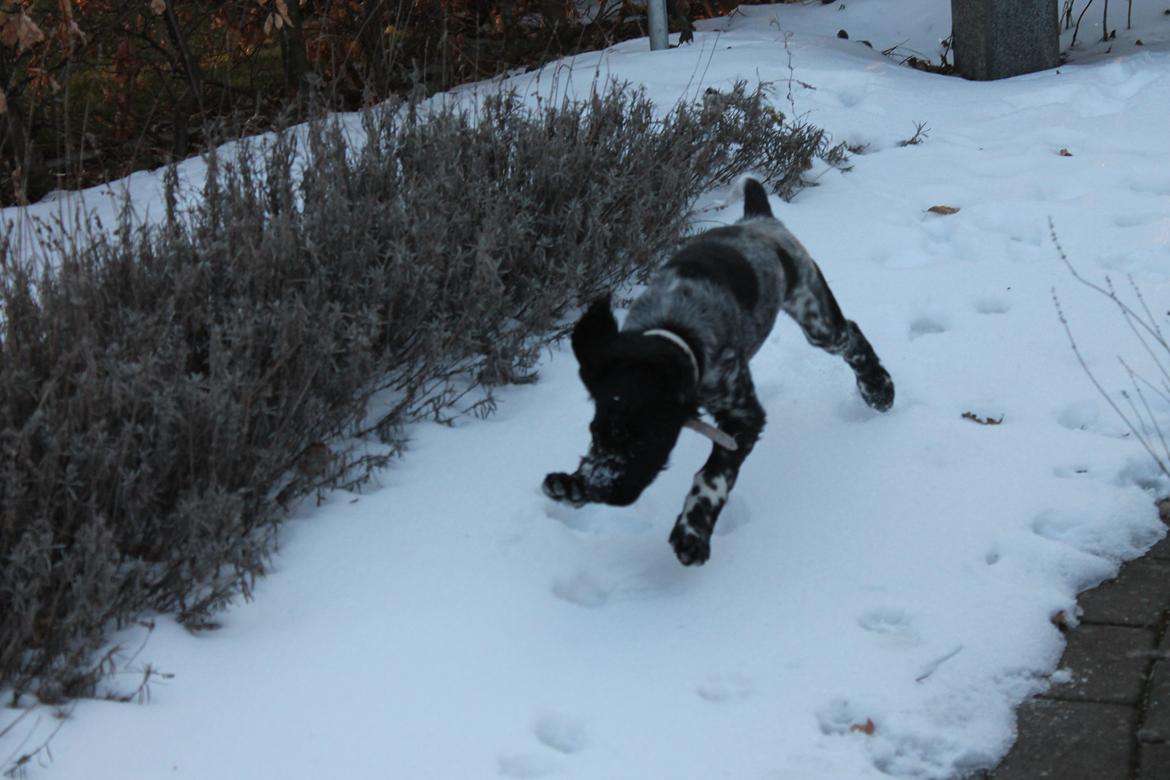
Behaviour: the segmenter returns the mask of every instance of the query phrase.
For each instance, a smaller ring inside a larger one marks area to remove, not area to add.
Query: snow
[[[288,521],[270,576],[257,583],[255,599],[223,613],[221,629],[192,636],[165,617],[115,637],[126,648],[141,648],[113,683],[132,691],[147,664],[174,677],[154,680],[142,705],[81,700],[28,772],[30,778],[535,778],[948,778],[994,764],[1011,746],[1015,706],[1059,677],[1063,639],[1050,618],[1163,536],[1152,502],[1168,486],[1084,375],[1055,313],[1054,289],[1089,365],[1111,392],[1128,386],[1116,354],[1157,377],[1115,306],[1070,278],[1049,238],[1049,217],[1071,261],[1090,278],[1131,275],[1158,313],[1170,292],[1170,19],[1148,3],[1135,8],[1135,26],[1108,44],[1083,43],[1060,69],[986,84],[914,71],[879,53],[891,44],[932,57],[951,24],[944,0],[902,0],[895,15],[880,0],[851,0],[841,5],[756,6],[701,25],[694,45],[652,54],[635,40],[512,81],[532,92],[582,90],[598,74],[641,82],[660,105],[744,78],[773,81],[777,106],[866,149],[848,173],[818,170],[819,186],[772,207],[819,261],[847,316],[859,323],[896,381],[898,400],[885,416],[865,408],[844,363],[807,345],[795,325],[783,317],[752,367],[769,422],[762,441],[744,466],[702,569],[681,568],[665,540],[710,443],[685,432],[668,469],[631,508],[560,506],[539,493],[544,473],[573,467],[586,448],[591,409],[567,346],[550,352],[536,385],[506,389],[492,418],[414,427],[409,452],[361,496],[337,491]],[[59,725],[49,709],[35,709],[0,741],[0,760],[30,750]],[[703,225],[732,221],[741,207],[732,191],[711,193]],[[157,197],[160,173],[137,174],[125,185],[144,212]],[[33,213],[112,200],[96,190],[28,209]],[[899,147],[918,121],[930,126],[923,144]],[[926,212],[934,204],[960,208],[948,217]],[[1079,41],[1099,39],[1086,18]],[[962,413],[1003,421],[981,426]],[[198,182],[197,159],[183,173]]]

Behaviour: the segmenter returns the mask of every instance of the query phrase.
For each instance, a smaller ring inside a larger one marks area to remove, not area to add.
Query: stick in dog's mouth
[[[717,445],[731,451],[737,451],[738,445],[734,438],[716,427],[696,418],[692,418],[685,422],[683,427],[690,429],[697,432],[710,440]]]

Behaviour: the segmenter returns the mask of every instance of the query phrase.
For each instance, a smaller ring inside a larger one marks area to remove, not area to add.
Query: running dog
[[[884,413],[894,402],[894,383],[858,326],[843,315],[818,266],[797,239],[773,216],[764,186],[750,177],[744,181],[744,216],[737,224],[709,230],[691,240],[651,277],[645,292],[634,302],[620,331],[607,298],[594,302],[572,329],[571,342],[582,380],[595,405],[591,446],[574,473],[548,473],[542,489],[550,498],[577,506],[595,502],[621,506],[632,504],[665,466],[682,428],[690,427],[713,439],[713,450],[695,480],[668,540],[683,565],[703,564],[710,556],[710,537],[743,463],[761,434],[766,416],[756,396],[748,365],[770,332],[781,309],[794,319],[812,345],[842,357],[855,373],[859,393],[869,406]],[[718,429],[699,420],[701,409],[714,416]]]

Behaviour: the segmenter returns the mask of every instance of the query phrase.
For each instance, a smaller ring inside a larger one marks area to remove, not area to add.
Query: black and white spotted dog
[[[542,486],[548,497],[577,506],[592,502],[623,506],[633,503],[664,467],[683,426],[701,431],[715,442],[707,462],[698,473],[669,539],[683,565],[701,564],[709,558],[711,534],[742,464],[761,434],[766,415],[755,394],[747,363],[765,341],[781,309],[798,323],[812,345],[842,356],[855,373],[861,396],[872,408],[886,412],[894,401],[894,383],[857,325],[844,317],[819,268],[796,238],[773,216],[762,184],[747,178],[744,188],[744,217],[738,223],[704,232],[685,245],[650,281],[646,290],[633,304],[620,332],[607,299],[596,301],[575,325],[571,339],[583,382],[595,404],[591,446],[574,473],[549,473]],[[697,420],[701,409],[712,414],[719,429]]]

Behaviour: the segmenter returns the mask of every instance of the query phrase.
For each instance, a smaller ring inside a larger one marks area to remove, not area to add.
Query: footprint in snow
[[[986,315],[1001,314],[1007,313],[1011,308],[1011,303],[1007,300],[1003,298],[990,296],[977,299],[973,304],[973,308],[977,313]]]
[[[859,626],[866,631],[877,635],[881,644],[894,647],[910,647],[920,644],[921,640],[910,614],[901,609],[884,607],[871,609],[863,613],[857,620]]]
[[[542,745],[565,755],[575,754],[585,749],[588,745],[587,729],[582,719],[558,713],[546,713],[538,718],[533,727],[533,734]]]
[[[663,543],[653,545],[653,553],[647,552],[645,558],[639,556],[633,569],[595,573],[587,570],[579,570],[574,574],[554,580],[551,586],[552,596],[578,607],[596,609],[620,602],[652,599],[671,598],[696,586],[696,580],[688,571],[678,565],[668,546]]]
[[[547,500],[544,504],[545,513],[548,518],[559,522],[572,530],[585,533],[594,532],[596,528],[596,517],[590,507],[575,508],[569,505]]]
[[[949,330],[949,326],[946,322],[944,318],[930,315],[923,315],[915,318],[910,324],[908,337],[911,341],[923,336],[943,333]]]
[[[1057,423],[1068,430],[1089,430],[1095,427],[1100,417],[1101,408],[1099,403],[1094,400],[1076,402],[1065,406],[1057,413]]]
[[[1135,179],[1130,182],[1130,188],[1133,192],[1145,195],[1165,196],[1170,195],[1170,177],[1154,174],[1144,173],[1141,178]]]
[[[864,84],[860,84],[852,85],[837,90],[832,96],[836,98],[842,107],[847,108],[854,108],[866,98],[867,88]]]
[[[1134,485],[1148,492],[1153,492],[1159,495],[1164,495],[1166,491],[1166,478],[1153,461],[1144,457],[1136,458],[1130,457],[1123,468],[1119,470],[1114,480],[1117,485]]]
[[[532,727],[532,735],[541,746],[564,756],[575,754],[585,749],[588,745],[587,731],[583,720],[559,713],[546,713],[535,720]],[[556,758],[543,751],[503,755],[497,758],[497,769],[500,776],[521,780],[546,777],[559,771],[560,765]]]
[[[595,609],[603,606],[608,603],[613,591],[612,587],[604,585],[588,572],[583,571],[565,579],[559,579],[553,583],[552,590],[553,595],[562,600],[580,607]]]
[[[1114,221],[1116,226],[1123,228],[1139,227],[1166,219],[1166,212],[1141,212],[1133,214],[1126,214],[1116,217]]]
[[[1055,414],[1056,422],[1062,427],[1071,431],[1086,431],[1101,436],[1117,439],[1129,438],[1130,434],[1121,419],[1107,410],[1101,401],[1090,399],[1071,403],[1059,408]]]
[[[546,755],[531,753],[500,756],[497,763],[498,774],[503,777],[521,780],[546,777],[556,772],[558,768],[556,761]]]
[[[706,701],[714,703],[721,703],[746,699],[755,694],[757,689],[755,681],[745,675],[733,674],[714,674],[696,688],[697,695]]]

